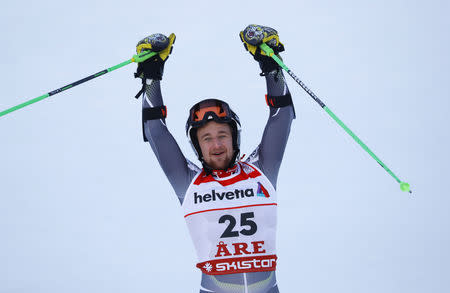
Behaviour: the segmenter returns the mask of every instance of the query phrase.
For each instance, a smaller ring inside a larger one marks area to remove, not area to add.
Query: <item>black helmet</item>
[[[197,129],[202,126],[211,121],[214,121],[220,123],[226,123],[230,125],[232,132],[233,147],[234,153],[233,157],[228,168],[234,165],[239,155],[240,149],[240,135],[241,127],[239,117],[234,113],[226,102],[216,99],[205,99],[195,104],[190,110],[188,119],[186,125],[186,134],[193,149],[198,158],[202,162],[204,169],[212,169],[205,164],[197,137]]]

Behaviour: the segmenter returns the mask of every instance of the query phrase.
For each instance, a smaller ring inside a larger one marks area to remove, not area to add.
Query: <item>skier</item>
[[[296,117],[290,94],[282,72],[277,63],[260,49],[259,45],[263,42],[269,45],[277,55],[285,49],[279,39],[277,31],[268,27],[257,25],[250,25],[240,32],[240,37],[245,47],[259,64],[267,86],[266,100],[270,113],[260,144],[245,161],[240,161],[240,132],[241,126],[239,118],[226,102],[218,99],[206,99],[195,104],[190,110],[186,125],[186,133],[195,153],[202,165],[201,169],[185,158],[178,145],[166,126],[167,109],[163,102],[160,86],[165,63],[171,53],[175,38],[174,33],[167,37],[161,34],[154,34],[141,40],[137,45],[137,53],[150,49],[159,54],[139,64],[135,76],[142,79],[142,88],[136,97],[143,95],[142,119],[144,140],[148,141],[177,196],[181,204],[186,222],[196,250],[199,261],[196,266],[202,271],[200,292],[234,292],[279,293],[275,274],[277,258],[275,248],[277,201],[276,192],[277,177],[290,131],[291,122]]]

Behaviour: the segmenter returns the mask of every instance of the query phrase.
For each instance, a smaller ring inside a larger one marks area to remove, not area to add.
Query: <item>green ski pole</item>
[[[47,93],[43,95],[20,104],[0,112],[0,117],[27,106],[64,91],[78,85],[103,75],[117,69],[127,65],[133,62],[138,62],[136,63],[142,62],[157,54],[156,52],[149,51],[145,51],[141,53],[134,56],[130,59],[119,64],[96,73],[77,81]]]
[[[283,62],[279,57],[275,55],[273,50],[266,44],[262,43],[260,47],[266,54],[272,58],[301,86],[321,107],[342,127],[362,148],[374,159],[378,162],[380,166],[384,168],[400,185],[401,190],[411,193],[410,186],[408,183],[402,181],[381,161],[361,140],[340,120],[320,99],[299,79]]]

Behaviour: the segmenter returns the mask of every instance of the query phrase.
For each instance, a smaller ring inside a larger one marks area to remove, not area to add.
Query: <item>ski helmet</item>
[[[195,104],[190,110],[188,119],[186,125],[186,134],[191,145],[195,153],[205,168],[205,164],[197,136],[197,129],[202,126],[211,121],[214,121],[218,123],[226,123],[231,126],[232,138],[232,142],[234,153],[233,157],[228,168],[233,166],[235,163],[240,151],[240,135],[241,127],[239,117],[234,113],[226,102],[216,99],[205,99]]]

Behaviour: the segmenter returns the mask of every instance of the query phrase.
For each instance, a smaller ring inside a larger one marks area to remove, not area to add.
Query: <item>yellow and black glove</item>
[[[136,50],[138,54],[144,51],[149,50],[153,52],[158,52],[158,54],[138,64],[137,71],[134,76],[137,78],[142,78],[144,84],[146,79],[152,79],[161,80],[163,75],[164,69],[164,64],[167,60],[172,51],[173,47],[176,37],[173,33],[168,37],[162,34],[156,33],[158,34],[153,34],[141,40],[136,46]]]
[[[281,69],[280,67],[271,57],[267,56],[265,52],[259,47],[262,43],[266,43],[270,47],[272,48],[275,54],[281,59],[281,58],[278,54],[284,50],[284,46],[279,40],[278,32],[274,29],[269,27],[253,24],[247,26],[244,30],[240,32],[240,38],[243,43],[246,50],[253,56],[255,60],[259,62],[260,67],[262,71],[261,75],[265,75],[270,72]]]

